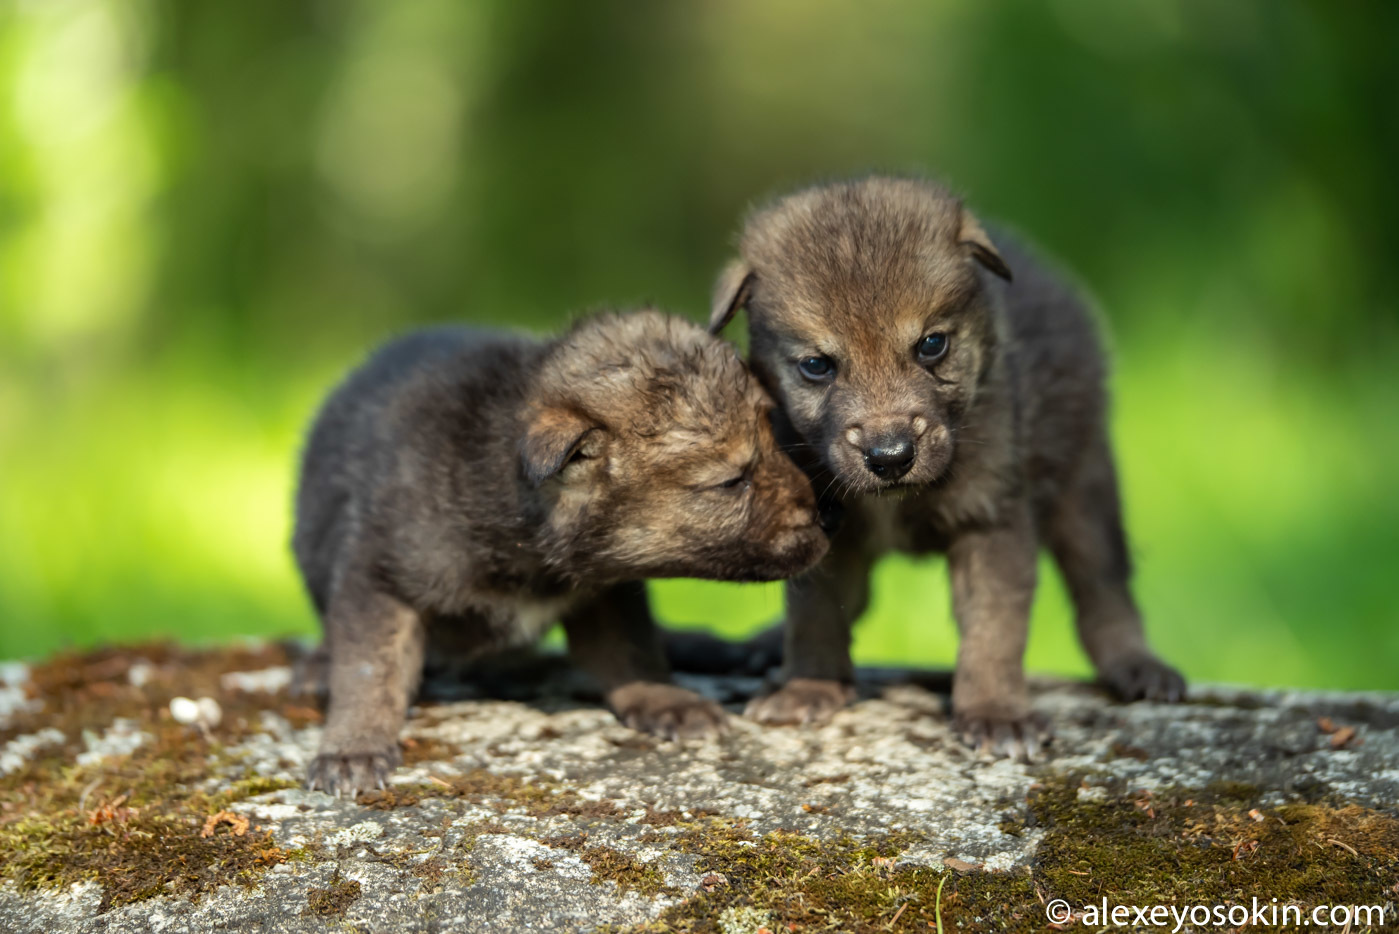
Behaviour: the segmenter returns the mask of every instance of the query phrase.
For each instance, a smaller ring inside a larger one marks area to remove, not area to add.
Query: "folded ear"
[[[520,447],[523,467],[526,477],[537,486],[545,480],[558,474],[572,461],[581,457],[595,456],[596,452],[592,437],[601,433],[601,429],[583,414],[568,408],[552,406],[538,409],[532,414]]]
[[[712,299],[711,316],[708,327],[710,334],[718,334],[727,324],[740,308],[744,307],[750,299],[753,284],[756,280],[755,274],[744,261],[736,259],[729,262],[720,273],[716,280]]]
[[[958,237],[959,244],[968,250],[971,257],[991,272],[1007,281],[1012,281],[1012,272],[981,225],[971,213],[964,208],[961,212],[961,224]]]

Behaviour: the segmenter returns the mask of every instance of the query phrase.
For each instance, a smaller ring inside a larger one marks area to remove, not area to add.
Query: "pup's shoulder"
[[[465,327],[442,327],[412,333],[380,347],[353,378],[362,381],[358,390],[388,418],[433,424],[469,413],[484,415],[503,404],[513,404],[528,386],[541,357],[540,343],[520,335]]]
[[[381,488],[402,472],[398,467],[416,465],[410,473],[442,473],[434,464],[467,456],[487,457],[502,439],[501,425],[527,391],[540,347],[533,341],[512,335],[472,329],[443,327],[414,332],[381,345],[333,391],[317,420],[308,445],[308,457],[318,462],[328,459],[342,465],[361,486]]]

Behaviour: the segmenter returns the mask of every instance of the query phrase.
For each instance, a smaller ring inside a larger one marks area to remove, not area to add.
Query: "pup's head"
[[[550,350],[527,413],[520,460],[525,480],[539,489],[546,549],[558,565],[608,579],[679,576],[731,580],[769,580],[789,577],[806,569],[825,553],[828,541],[818,525],[814,494],[806,476],[776,445],[770,421],[772,402],[730,346],[690,322],[651,311],[602,316],[584,321]]]
[[[717,283],[710,330],[717,333],[742,306],[749,310],[752,363],[802,438],[813,447],[844,491],[865,492],[937,481],[952,462],[958,430],[995,355],[999,316],[993,312],[997,289],[987,273],[1009,281],[1011,273],[982,227],[949,192],[923,181],[875,177],[797,192],[750,216],[741,239],[741,257],[724,270]]]

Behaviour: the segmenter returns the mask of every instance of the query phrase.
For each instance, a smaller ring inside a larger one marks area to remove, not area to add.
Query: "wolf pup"
[[[455,656],[480,655],[532,641],[557,619],[564,624],[572,659],[601,683],[610,707],[627,726],[669,737],[710,735],[724,728],[724,710],[698,695],[671,685],[641,580],[682,575],[735,581],[785,578],[811,566],[827,549],[808,478],[775,444],[770,421],[771,402],[732,348],[693,324],[652,311],[589,318],[558,339],[542,342],[466,329],[431,329],[384,346],[334,392],[315,421],[305,450],[296,502],[293,550],[324,629],[329,657],[329,709],[320,748],[309,770],[309,786],[337,794],[379,788],[399,761],[398,735],[430,649],[447,645]]]
[[[738,258],[718,277],[710,327],[716,334],[741,307],[749,311],[752,367],[779,402],[778,438],[803,462],[818,490],[844,505],[845,523],[820,566],[787,584],[786,684],[750,706],[750,714],[765,723],[823,721],[849,699],[851,682],[850,627],[867,605],[870,568],[885,551],[946,552],[960,642],[952,697],[955,726],[966,743],[1000,755],[1033,756],[1048,736],[1047,726],[1030,710],[1023,665],[1039,547],[1047,544],[1062,571],[1076,608],[1078,635],[1103,681],[1122,699],[1179,700],[1185,692],[1183,678],[1150,650],[1128,584],[1130,570],[1105,419],[1104,358],[1089,311],[1073,291],[1006,238],[992,239],[951,193],[924,180],[873,177],[799,191],[756,212],[746,221]]]

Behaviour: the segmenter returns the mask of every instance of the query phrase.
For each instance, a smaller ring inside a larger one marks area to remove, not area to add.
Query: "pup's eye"
[[[805,378],[814,382],[827,382],[834,378],[836,370],[835,363],[830,358],[825,356],[814,355],[800,359],[797,365],[800,372]]]
[[[937,361],[947,354],[949,343],[949,337],[944,333],[939,332],[926,335],[915,345],[915,352],[919,362],[926,365]]]
[[[745,472],[735,476],[723,482],[714,485],[711,489],[727,491],[740,491],[748,486],[751,481],[751,477],[749,472]]]

